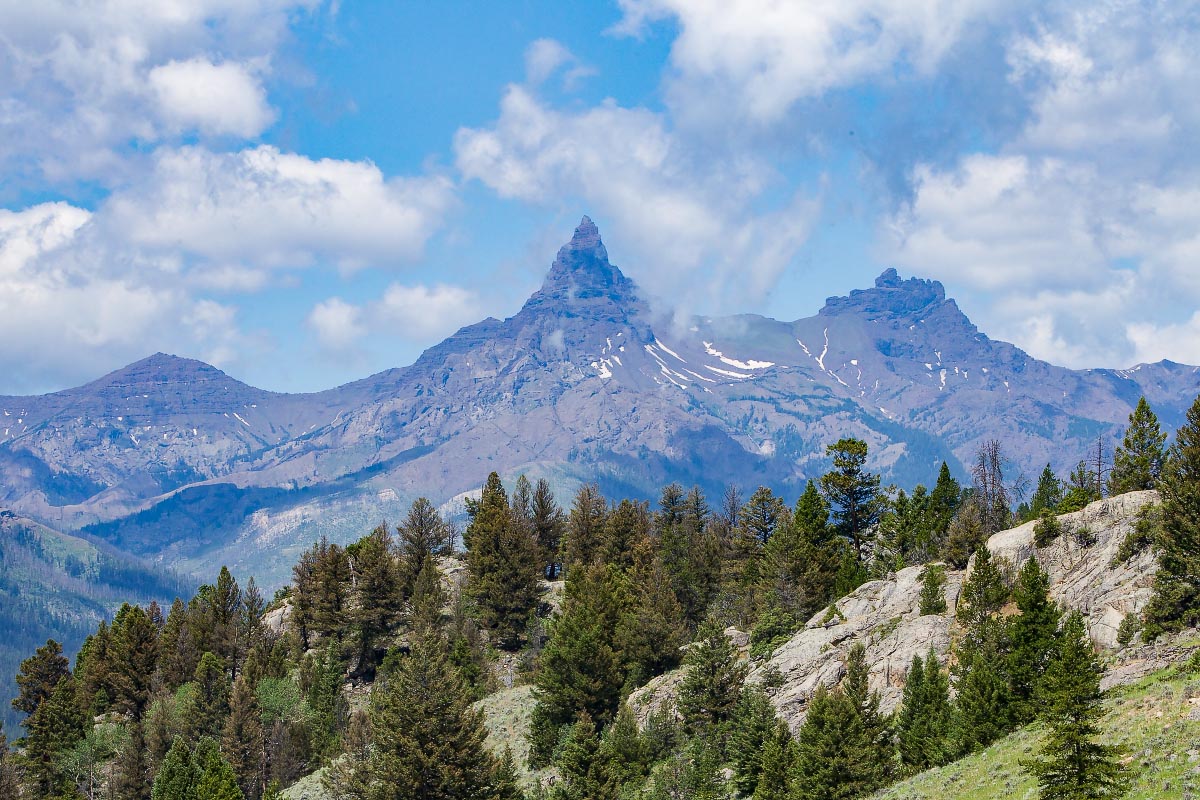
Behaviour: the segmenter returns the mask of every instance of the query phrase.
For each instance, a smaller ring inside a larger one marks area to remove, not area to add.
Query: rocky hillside
[[[300,548],[323,533],[343,541],[358,537],[382,518],[396,519],[418,494],[442,503],[478,487],[490,471],[548,478],[561,493],[594,479],[611,495],[649,497],[667,482],[698,483],[716,497],[726,484],[767,485],[794,497],[806,479],[826,470],[825,445],[850,434],[870,443],[871,467],[902,486],[931,481],[943,459],[961,476],[982,439],[1001,438],[1013,463],[1031,473],[1049,460],[1063,475],[1099,437],[1115,440],[1139,396],[1146,395],[1168,430],[1200,391],[1199,370],[1166,362],[1123,370],[1067,371],[979,333],[938,283],[884,272],[873,287],[831,299],[815,316],[787,322],[750,315],[672,322],[647,304],[635,285],[611,264],[597,228],[586,216],[553,263],[542,286],[514,317],[471,325],[424,353],[414,364],[320,393],[293,396],[254,389],[203,363],[158,354],[80,388],[37,397],[0,397],[0,504],[57,527],[80,528],[125,550],[205,573],[222,561],[277,583]]]
[[[820,684],[832,686],[842,679],[849,650],[857,643],[865,645],[871,688],[880,692],[882,709],[889,712],[899,706],[906,673],[915,655],[923,657],[932,647],[944,664],[957,631],[954,612],[960,590],[970,570],[948,571],[945,589],[948,611],[941,615],[920,615],[921,567],[906,568],[885,580],[870,581],[810,620],[805,627],[753,669],[748,680],[759,683],[776,672],[783,683],[770,694],[778,712],[794,731],[800,729],[808,702]],[[1156,492],[1137,492],[1097,501],[1079,511],[1059,517],[1065,534],[1043,549],[1034,547],[1033,522],[993,535],[986,546],[1013,575],[1034,554],[1051,578],[1051,597],[1065,608],[1082,611],[1093,641],[1109,653],[1117,648],[1117,629],[1125,615],[1140,612],[1149,600],[1156,562],[1148,550],[1123,563],[1113,563],[1121,543],[1134,526],[1139,510],[1157,501]],[[1168,664],[1180,654],[1147,648],[1125,652],[1110,672],[1108,685],[1129,682]],[[635,693],[629,700],[641,719],[672,699],[682,675],[679,670],[660,677]]]

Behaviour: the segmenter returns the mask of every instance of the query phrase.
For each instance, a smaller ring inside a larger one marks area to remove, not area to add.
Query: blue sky
[[[816,312],[826,296],[866,286],[886,267],[940,280],[983,331],[1069,367],[1122,366],[1164,358],[1200,364],[1200,97],[1200,10],[1186,2],[1031,3],[990,0],[725,0],[621,0],[617,2],[409,3],[302,0],[95,0],[86,4],[0,0],[0,328],[0,393],[38,392],[74,385],[158,350],[205,359],[256,385],[279,390],[317,390],[409,361],[464,323],[515,313],[583,212],[598,222],[613,260],[676,314],[754,311],[789,320]]]

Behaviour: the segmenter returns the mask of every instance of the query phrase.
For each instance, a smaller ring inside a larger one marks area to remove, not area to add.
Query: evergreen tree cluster
[[[86,639],[72,667],[58,642],[49,641],[21,665],[14,709],[26,717],[15,750],[0,736],[0,796],[27,798],[268,798],[321,765],[334,796],[375,800],[417,797],[516,800],[525,768],[553,767],[558,779],[535,794],[555,800],[736,797],[772,800],[863,797],[896,779],[986,746],[1016,727],[1041,719],[1050,731],[1045,749],[1028,764],[1048,797],[1065,797],[1088,780],[1106,797],[1122,785],[1114,753],[1095,742],[1099,670],[1078,618],[1062,619],[1036,557],[1011,576],[982,543],[1018,516],[1043,519],[1052,541],[1055,515],[1098,493],[1157,487],[1164,501],[1141,538],[1159,554],[1161,567],[1143,631],[1146,638],[1199,623],[1200,398],[1169,451],[1148,404],[1139,403],[1109,472],[1085,465],[1065,484],[1047,466],[1029,503],[1013,511],[1021,487],[996,441],[981,447],[965,489],[944,463],[932,483],[906,492],[880,484],[862,440],[843,439],[827,447],[829,471],[809,481],[793,505],[766,486],[744,496],[732,486],[714,507],[699,488],[664,487],[656,503],[605,498],[596,485],[583,485],[564,509],[545,480],[504,482],[493,472],[469,507],[461,555],[455,554],[456,530],[423,498],[394,529],[385,524],[345,547],[322,538],[299,557],[291,584],[269,602],[250,579],[243,588],[226,569],[185,603],[126,605]],[[817,689],[800,730],[792,732],[774,714],[771,677],[749,686],[747,659],[764,659],[804,624],[864,582],[907,566],[923,565],[920,613],[946,614],[946,570],[973,564],[954,609],[962,632],[946,665],[932,652],[912,660],[898,713],[882,715],[862,645],[851,649],[838,684]],[[473,701],[521,680],[534,687],[529,763],[486,749],[483,720]],[[682,663],[685,667],[678,699],[639,726],[625,700],[633,690]],[[729,627],[750,632],[749,654],[732,646]],[[348,688],[370,685],[368,701],[351,704]]]

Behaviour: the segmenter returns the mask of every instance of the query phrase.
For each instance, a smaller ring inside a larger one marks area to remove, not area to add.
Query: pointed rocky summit
[[[638,302],[635,284],[610,263],[597,226],[585,215],[575,230],[571,240],[561,248],[540,290],[531,297],[528,305],[539,306],[552,302],[575,306],[600,303],[632,304]]]

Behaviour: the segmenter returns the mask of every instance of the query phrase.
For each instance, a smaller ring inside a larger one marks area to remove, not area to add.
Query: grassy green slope
[[[1200,797],[1200,673],[1176,667],[1150,676],[1133,685],[1113,690],[1106,702],[1106,714],[1102,723],[1107,743],[1122,746],[1133,781],[1125,800],[1163,800]],[[1031,800],[1038,796],[1036,782],[1020,767],[1020,761],[1034,756],[1040,744],[1042,728],[1037,725],[1022,729],[982,751],[947,766],[925,772],[878,793],[877,800]]]

